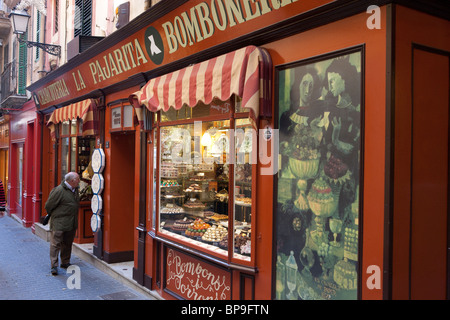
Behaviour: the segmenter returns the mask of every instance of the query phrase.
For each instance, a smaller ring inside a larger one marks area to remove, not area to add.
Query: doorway
[[[135,178],[135,131],[122,131],[120,132],[111,133],[111,137],[110,176],[110,199],[109,222],[109,236],[105,233],[105,249],[104,260],[109,263],[132,261],[134,257],[134,204],[135,190],[134,186]]]
[[[16,215],[18,219],[23,220],[23,192],[24,184],[23,163],[24,143],[12,143],[11,164],[11,187],[9,197],[10,213]]]
[[[410,298],[414,300],[421,299],[430,299],[435,300],[448,299],[449,283],[449,210],[448,204],[449,188],[449,87],[450,54],[443,54],[428,48],[416,47],[413,52],[413,85],[412,138],[411,181],[410,267]]]

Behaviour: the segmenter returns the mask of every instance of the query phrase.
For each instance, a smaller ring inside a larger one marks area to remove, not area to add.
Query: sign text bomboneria
[[[211,0],[208,6],[208,2],[202,2],[196,5],[176,16],[172,21],[168,21],[162,24],[170,53],[177,51],[179,47],[192,46],[195,42],[199,42],[212,36],[216,30],[224,31],[228,28],[252,20],[268,13],[273,10],[277,10],[299,0],[243,0],[239,1],[227,0]]]
[[[109,47],[103,48],[103,52],[75,66],[71,69],[58,69],[53,72],[51,80],[38,81],[30,86],[29,90],[33,91],[40,104],[40,110],[51,106],[58,105],[127,79],[134,74],[151,70],[156,67],[187,57],[194,52],[198,52],[214,46],[221,42],[226,42],[279,22],[290,17],[313,9],[334,1],[330,0],[212,0],[203,1],[194,0],[186,2],[175,10],[152,22],[127,38]]]

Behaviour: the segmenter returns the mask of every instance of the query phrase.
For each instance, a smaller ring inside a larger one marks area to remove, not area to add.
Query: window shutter
[[[19,49],[18,70],[18,74],[17,93],[20,95],[25,95],[26,93],[27,63],[27,44],[25,43],[20,42],[19,45]],[[27,38],[26,34],[24,38]]]
[[[57,33],[59,29],[59,0],[55,0],[55,12],[54,17],[55,21],[54,28],[54,33]]]
[[[76,7],[75,8],[75,17],[74,22],[75,26],[74,30],[74,37],[81,35],[88,36],[92,36],[92,0],[76,0],[75,3]]]
[[[39,11],[37,11],[36,18],[36,42],[40,42],[41,24],[41,15]],[[39,60],[40,56],[40,51],[39,47],[36,47],[35,59],[36,61]]]

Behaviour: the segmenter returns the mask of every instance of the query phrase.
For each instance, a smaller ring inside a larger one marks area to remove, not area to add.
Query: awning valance
[[[184,104],[194,108],[200,101],[208,105],[215,98],[225,101],[234,94],[242,98],[241,106],[249,110],[251,119],[255,121],[260,115],[271,116],[270,98],[272,67],[271,58],[266,50],[253,46],[243,48],[162,76],[152,79],[139,91],[132,94],[129,98],[130,102],[135,108],[138,119],[141,123],[143,119],[141,106],[145,105],[150,111],[155,112],[160,110],[167,111],[171,107],[177,110],[181,109]]]
[[[51,131],[51,136],[53,140],[56,135],[55,128],[56,130],[56,124],[61,123],[65,121],[80,118],[83,122],[83,136],[94,135],[95,133],[94,108],[95,110],[96,103],[94,99],[87,99],[55,110],[50,117],[49,122],[48,120],[47,125]]]

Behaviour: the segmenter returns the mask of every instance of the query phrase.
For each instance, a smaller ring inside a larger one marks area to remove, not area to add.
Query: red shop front
[[[42,127],[41,116],[36,112],[37,110],[34,100],[28,100],[19,112],[11,114],[10,123],[9,170],[8,193],[8,210],[10,215],[14,215],[27,227],[34,227],[34,223],[38,222],[41,214],[41,171],[37,169],[41,167],[41,154],[42,148],[41,141],[41,133]]]
[[[94,255],[108,262],[134,259],[133,278],[142,285],[159,293],[164,299],[315,299],[381,299],[422,297],[432,293],[441,300],[448,291],[448,70],[448,8],[435,1],[378,1],[379,7],[371,1],[179,1],[162,1],[124,27],[31,86],[47,121],[53,111],[91,98],[101,101],[97,106],[100,130],[85,136],[78,116],[62,120],[58,144],[54,147],[48,130],[44,130],[43,202],[51,187],[60,179],[62,139],[78,148],[89,137],[89,150],[103,148],[105,156],[102,223],[89,240],[94,242]],[[432,220],[424,207],[417,211],[413,197],[424,192],[434,205]],[[430,98],[439,113],[426,113],[426,102]],[[423,115],[432,138],[420,133]],[[433,78],[424,67],[432,62],[437,73]],[[54,87],[65,87],[63,96],[51,94]],[[11,145],[20,148],[21,138],[15,137]],[[66,155],[69,165],[81,164]],[[423,160],[428,171],[418,169]]]
[[[138,114],[146,113],[153,121],[148,133],[147,168],[149,176],[147,204],[154,210],[143,226],[149,231],[145,236],[147,254],[154,257],[152,264],[157,286],[170,296],[185,299],[254,299],[258,269],[258,261],[270,261],[271,257],[265,249],[271,242],[270,232],[262,227],[270,217],[272,209],[271,198],[262,194],[270,195],[273,176],[273,166],[270,148],[274,146],[275,137],[261,139],[259,129],[270,125],[271,112],[270,99],[270,83],[272,68],[270,57],[264,49],[249,46],[149,81],[141,90],[129,97]]]

